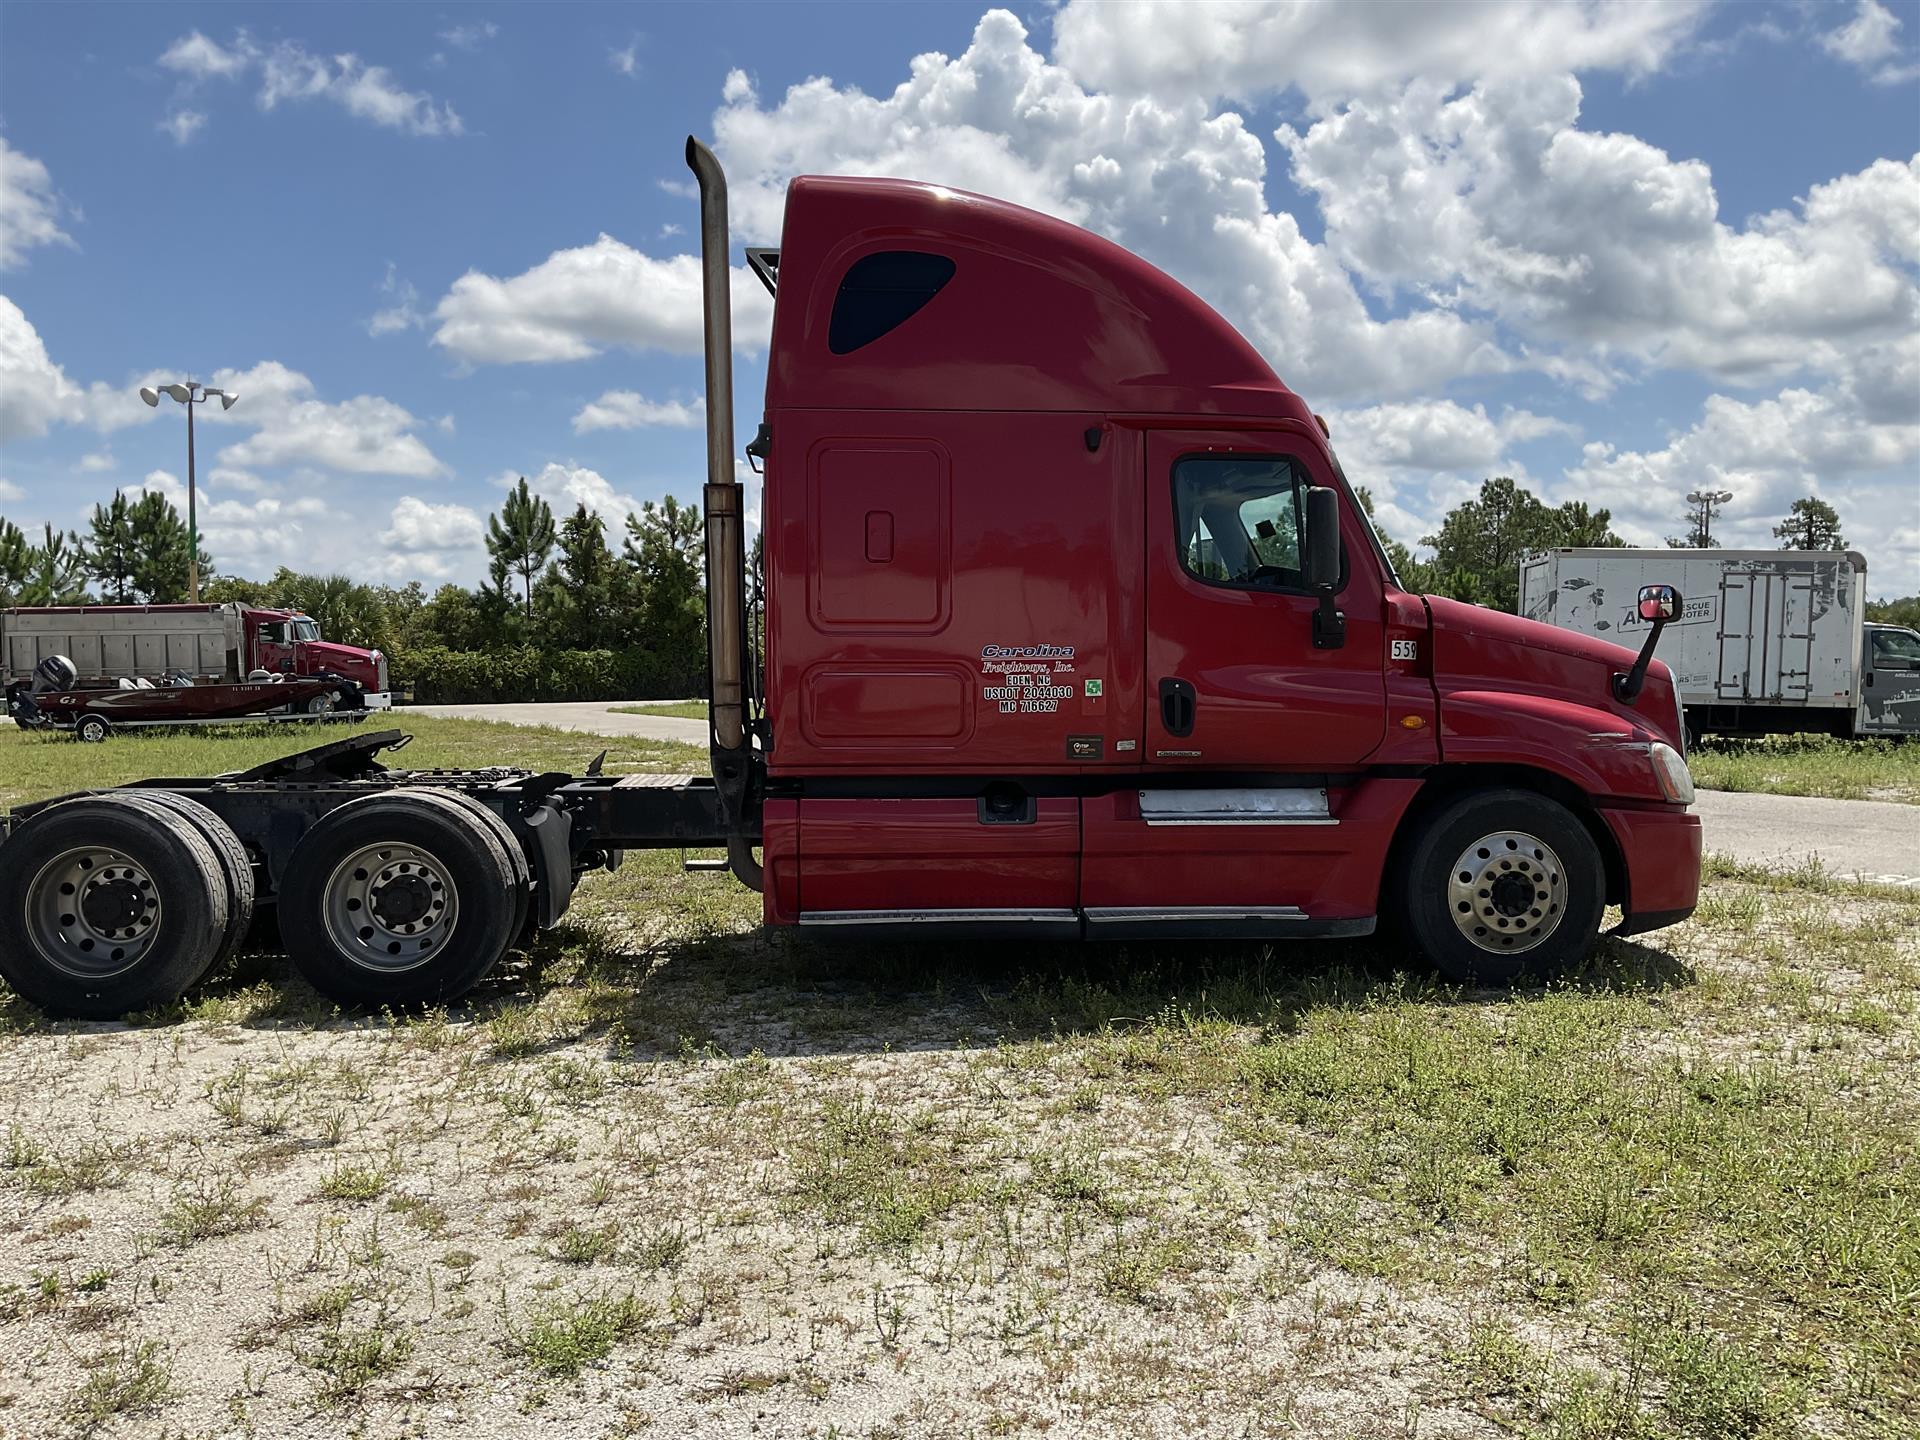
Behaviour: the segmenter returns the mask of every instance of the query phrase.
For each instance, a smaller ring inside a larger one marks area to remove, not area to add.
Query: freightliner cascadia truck
[[[780,247],[746,257],[776,299],[763,420],[746,453],[764,468],[764,658],[747,598],[742,491],[735,470],[726,185],[712,153],[687,142],[701,197],[709,478],[705,487],[711,774],[679,777],[388,768],[378,757],[405,737],[367,734],[222,777],[165,779],[19,806],[0,845],[0,972],[28,998],[62,1015],[116,1015],[176,996],[234,949],[258,905],[273,905],[290,959],[323,992],[346,1006],[403,1006],[460,996],[525,932],[560,921],[580,877],[638,848],[719,847],[722,868],[762,893],[765,923],[825,937],[1263,938],[1391,935],[1449,976],[1500,981],[1560,966],[1589,948],[1610,903],[1627,935],[1673,924],[1695,908],[1702,847],[1671,673],[1650,655],[1525,619],[1403,590],[1313,414],[1223,317],[1157,269],[1090,232],[990,198],[895,179],[799,177],[789,186]],[[1637,602],[1655,634],[1682,602],[1656,583]]]

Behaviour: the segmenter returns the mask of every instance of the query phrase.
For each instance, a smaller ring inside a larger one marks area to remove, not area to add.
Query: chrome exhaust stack
[[[762,886],[761,867],[752,854],[752,812],[757,759],[751,745],[748,720],[744,492],[735,475],[732,379],[728,197],[724,171],[708,147],[689,135],[685,158],[698,183],[700,196],[706,386],[707,479],[703,489],[710,694],[710,754],[727,830],[730,866],[737,877],[757,891]]]

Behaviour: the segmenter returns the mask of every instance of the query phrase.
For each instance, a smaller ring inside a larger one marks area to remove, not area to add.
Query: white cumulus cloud
[[[1710,171],[1700,160],[1677,159],[1633,136],[1577,129],[1581,87],[1570,74],[1488,82],[1456,97],[1442,85],[1418,83],[1389,98],[1344,105],[1301,132],[1283,126],[1278,137],[1291,154],[1293,180],[1321,202],[1328,246],[1339,262],[1377,286],[1493,313],[1540,345],[1563,346],[1603,369],[1609,356],[1750,382],[1810,366],[1833,370],[1853,348],[1911,330],[1920,322],[1920,290],[1911,271],[1920,242],[1920,161],[1879,160],[1862,172],[1812,187],[1797,209],[1760,215],[1738,230],[1721,221]]]
[[[298,40],[283,40],[263,48],[244,30],[238,31],[231,45],[224,46],[195,30],[175,40],[159,58],[158,64],[182,77],[183,89],[191,91],[204,81],[257,75],[259,83],[254,99],[261,110],[270,111],[283,104],[325,99],[354,116],[381,126],[420,136],[458,136],[465,130],[454,108],[424,92],[407,90],[387,67],[368,64],[352,53],[316,54]],[[182,144],[207,123],[204,113],[177,109],[161,123]],[[459,33],[473,32],[476,44],[490,31],[491,22],[471,27],[457,27]]]
[[[180,108],[169,112],[159,123],[159,129],[173,139],[176,144],[183,146],[190,143],[204,128],[207,122],[207,115],[203,112],[187,108]]]
[[[696,400],[690,403],[677,400],[652,401],[633,391],[609,390],[585,406],[573,417],[572,427],[576,434],[605,429],[670,428],[696,428],[704,424],[704,401]]]
[[[1315,100],[1331,95],[1346,97],[1429,77],[1457,83],[1499,73],[1597,69],[1644,73],[1657,69],[1695,29],[1710,0],[1651,0],[1626,4],[1605,0],[1373,0],[1359,4],[1282,3],[1278,0],[1133,0],[1119,4],[1096,0],[1070,0],[1055,18],[1056,57],[1081,81],[1118,91],[1180,98],[1253,95],[1294,88]]]
[[[701,273],[698,258],[685,254],[657,260],[603,233],[593,244],[556,252],[534,267],[506,280],[471,270],[456,281],[434,310],[435,342],[469,363],[545,362],[584,359],[614,346],[695,355],[702,349]],[[732,275],[735,343],[748,351],[764,348],[771,323],[771,300],[751,273],[741,268]]]
[[[714,125],[716,144],[728,171],[735,216],[746,238],[777,235],[786,184],[794,173],[902,175],[1008,199],[1087,226],[1151,260],[1209,300],[1268,356],[1282,378],[1327,399],[1423,389],[1458,376],[1510,368],[1490,329],[1436,305],[1399,318],[1376,318],[1332,252],[1306,239],[1292,215],[1266,207],[1266,150],[1237,113],[1217,113],[1202,99],[1125,98],[1092,90],[1031,47],[1022,22],[1005,10],[984,15],[961,56],[920,55],[891,94],[875,97],[819,77],[791,87],[777,103],[763,105],[743,74],[730,75]]]
[[[71,238],[61,228],[60,223],[65,206],[52,184],[50,173],[44,163],[17,150],[0,133],[0,269],[10,269],[22,263],[28,250],[50,244],[73,245]]]
[[[480,545],[484,537],[484,527],[480,516],[473,509],[454,503],[434,504],[410,495],[401,497],[392,510],[388,528],[380,536],[381,543],[389,548],[409,551],[470,549]]]

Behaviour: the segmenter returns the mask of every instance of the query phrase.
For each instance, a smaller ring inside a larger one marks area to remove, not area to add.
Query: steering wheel
[[[1263,582],[1278,585],[1295,583],[1297,572],[1283,567],[1267,564],[1263,564],[1256,567],[1248,578],[1248,583],[1258,584]]]

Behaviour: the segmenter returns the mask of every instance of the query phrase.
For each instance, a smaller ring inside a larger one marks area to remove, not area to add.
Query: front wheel
[[[1583,956],[1595,940],[1605,901],[1605,870],[1597,845],[1581,821],[1558,802],[1528,790],[1502,789],[1466,793],[1424,820],[1390,889],[1390,906],[1405,938],[1447,976],[1453,980],[1505,983],[1527,976],[1550,973]]]

